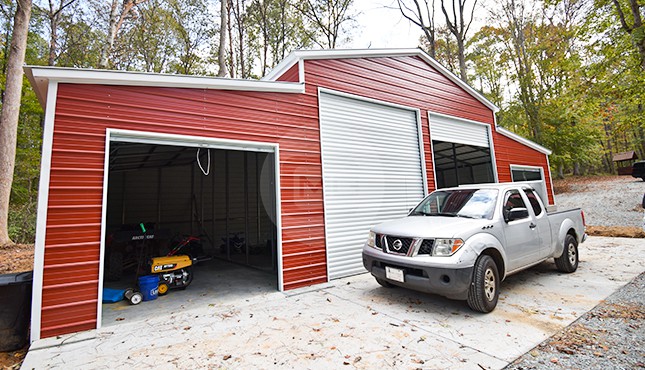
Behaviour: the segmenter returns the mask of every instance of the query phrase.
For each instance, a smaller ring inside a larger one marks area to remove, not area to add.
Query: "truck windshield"
[[[456,190],[442,190],[433,192],[420,203],[410,214],[410,216],[436,216],[461,217],[483,219],[492,219],[498,194],[498,190],[494,189],[458,189]]]

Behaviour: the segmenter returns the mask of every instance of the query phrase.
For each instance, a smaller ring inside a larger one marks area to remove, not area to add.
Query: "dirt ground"
[[[0,274],[14,273],[19,272],[29,271],[33,270],[34,244],[15,244],[13,245],[7,245],[0,248]]]

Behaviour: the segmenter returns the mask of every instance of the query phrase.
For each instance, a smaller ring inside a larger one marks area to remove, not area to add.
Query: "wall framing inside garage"
[[[104,170],[102,208],[99,273],[99,285],[97,308],[97,329],[101,327],[102,317],[102,290],[104,279],[105,250],[108,196],[110,149],[111,142],[128,142],[132,143],[166,145],[211,149],[216,149],[273,153],[275,170],[275,224],[277,232],[276,246],[278,289],[284,291],[282,261],[281,217],[280,194],[280,171],[279,144],[201,137],[147,132],[115,129],[106,129],[106,144]]]

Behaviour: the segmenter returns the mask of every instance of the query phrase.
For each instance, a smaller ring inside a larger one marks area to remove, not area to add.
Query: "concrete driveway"
[[[433,368],[496,369],[501,368],[575,320],[645,270],[645,242],[641,239],[592,237],[580,247],[581,261],[577,272],[569,275],[558,273],[551,261],[510,277],[502,283],[502,291],[497,309],[488,315],[472,312],[465,303],[397,288],[391,289],[382,288],[367,274],[334,281],[325,285],[283,293],[273,292],[246,299],[198,305],[185,309],[179,309],[172,315],[127,322],[84,333],[34,342],[23,364],[23,369],[68,368],[84,369],[107,368],[307,368]]]

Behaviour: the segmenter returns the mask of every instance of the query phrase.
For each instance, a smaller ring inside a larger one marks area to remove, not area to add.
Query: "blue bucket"
[[[158,275],[149,275],[145,276],[142,276],[138,278],[139,289],[143,296],[143,301],[148,301],[157,299],[158,293],[158,287],[159,279]]]

